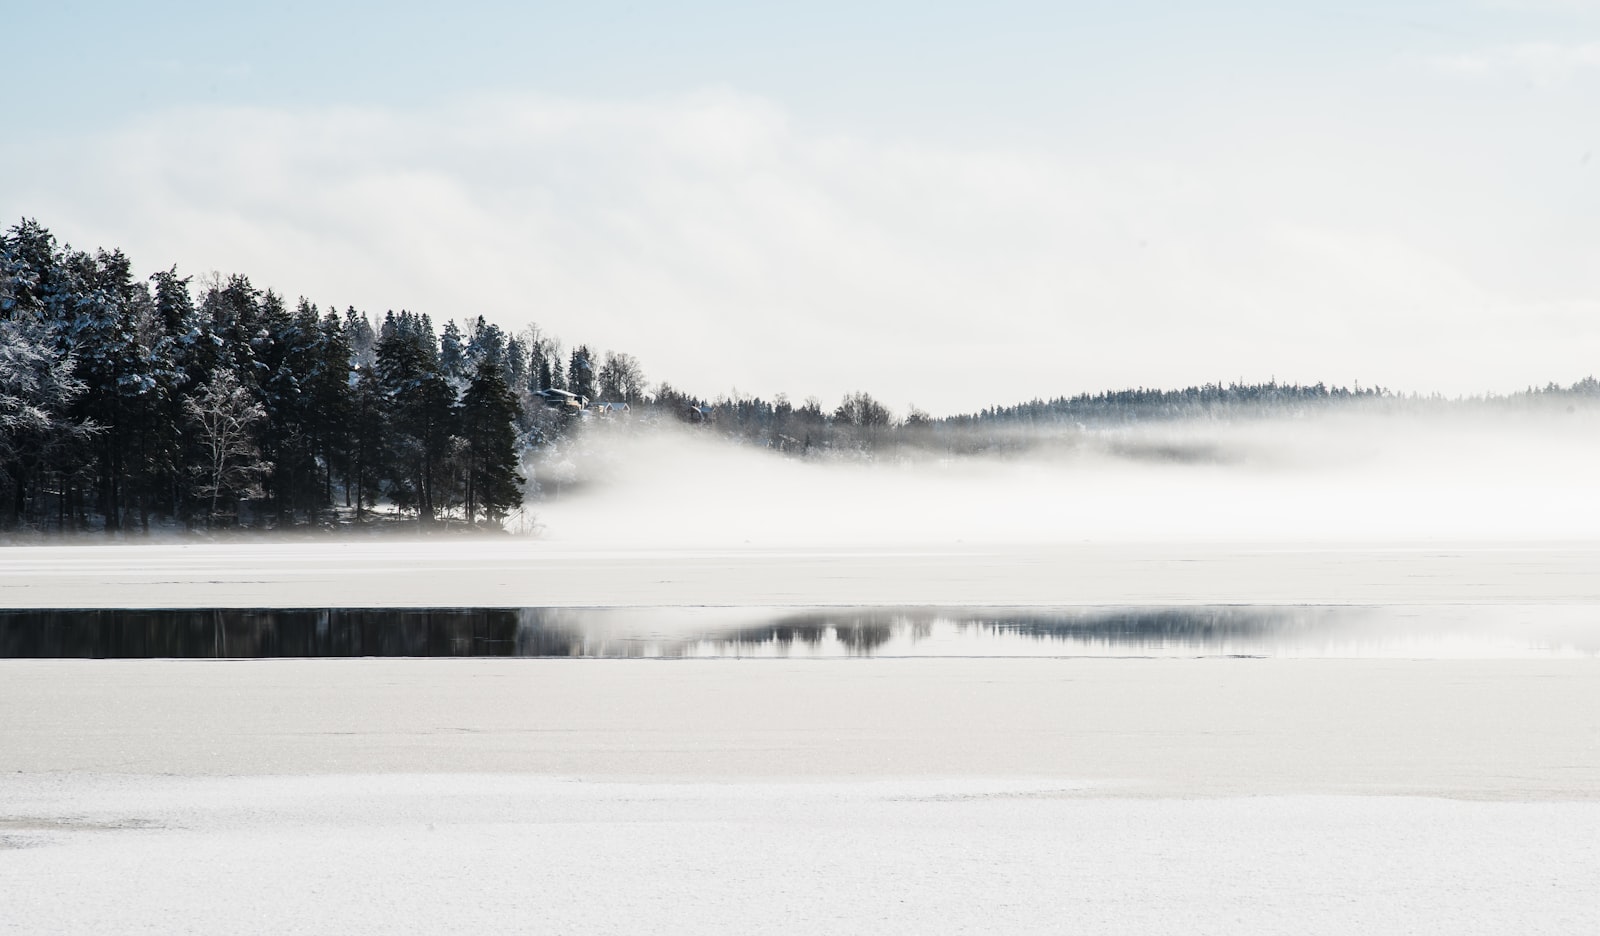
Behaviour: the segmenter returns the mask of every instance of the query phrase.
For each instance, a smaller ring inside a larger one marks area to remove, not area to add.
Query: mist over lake
[[[1344,407],[1291,418],[1150,421],[1123,425],[1021,427],[998,433],[992,451],[952,453],[950,438],[867,457],[843,452],[798,459],[670,424],[596,426],[533,462],[531,474],[547,499],[533,508],[543,537],[575,543],[823,545],[1135,541],[1376,542],[1505,542],[1588,539],[1600,525],[1600,482],[1590,467],[1600,462],[1600,406],[1553,403],[1527,407]]]

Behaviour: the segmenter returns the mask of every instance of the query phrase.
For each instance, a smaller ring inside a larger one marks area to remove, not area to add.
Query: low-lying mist
[[[1306,416],[1151,422],[1115,427],[1074,427],[1018,433],[1002,454],[958,455],[905,447],[879,453],[823,452],[801,457],[725,440],[712,429],[664,423],[594,421],[530,469],[542,499],[532,505],[545,538],[565,542],[620,545],[767,546],[933,545],[1102,541],[1453,542],[1584,540],[1600,535],[1600,408],[1559,405],[1508,410],[1466,406],[1401,412],[1335,407]]]

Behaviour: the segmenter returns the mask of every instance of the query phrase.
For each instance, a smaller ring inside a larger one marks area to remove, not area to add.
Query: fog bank
[[[708,431],[674,426],[618,423],[591,425],[533,470],[545,499],[533,505],[544,537],[557,542],[632,545],[801,545],[808,546],[1191,541],[1308,542],[1428,542],[1589,540],[1600,530],[1600,412],[1552,407],[1547,410],[1385,413],[1351,410],[1294,418],[1170,422],[1111,428],[1072,428],[1040,433],[1003,455],[963,456],[904,450],[872,456],[839,452],[801,458],[728,442]]]

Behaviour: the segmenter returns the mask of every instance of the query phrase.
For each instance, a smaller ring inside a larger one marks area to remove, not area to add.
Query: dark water
[[[1600,652],[1600,609],[1584,606],[1493,607],[1187,606],[1087,608],[823,608],[801,609],[693,608],[570,609],[542,608],[98,610],[0,610],[0,658],[528,657],[655,658],[915,656],[1302,656],[1487,657],[1593,656]]]

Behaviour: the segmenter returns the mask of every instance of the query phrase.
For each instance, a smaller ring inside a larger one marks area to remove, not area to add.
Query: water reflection
[[[799,609],[685,608],[579,609],[537,608],[100,610],[0,611],[0,658],[165,658],[382,657],[600,657],[633,658],[924,656],[1321,656],[1488,657],[1590,656],[1600,653],[1600,609],[1587,606],[1495,607],[1198,606],[1079,608],[821,608]]]

